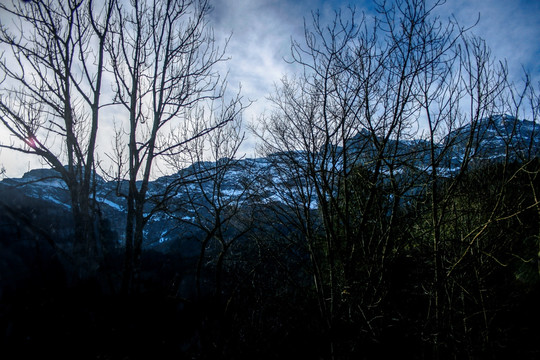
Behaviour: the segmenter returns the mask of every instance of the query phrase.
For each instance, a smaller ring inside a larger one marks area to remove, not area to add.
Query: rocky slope
[[[182,235],[184,239],[198,237],[198,228],[205,217],[213,212],[212,203],[219,203],[222,208],[233,207],[247,207],[251,204],[285,203],[295,197],[301,197],[287,184],[298,180],[292,178],[283,159],[292,160],[302,165],[305,153],[300,152],[292,154],[274,154],[264,158],[224,159],[217,163],[204,162],[195,164],[175,174],[161,177],[151,182],[148,193],[151,198],[147,210],[149,216],[153,204],[166,200],[171,211],[153,213],[145,230],[146,246],[159,246]],[[437,170],[441,176],[453,176],[464,164],[463,160],[467,153],[473,160],[467,165],[490,161],[500,161],[508,155],[511,160],[523,160],[538,156],[540,151],[540,125],[530,121],[522,120],[506,115],[498,115],[482,121],[473,128],[469,125],[454,130],[437,145],[435,153],[439,165]],[[68,190],[56,171],[49,169],[37,169],[30,171],[20,178],[7,178],[0,181],[0,190],[4,195],[14,191],[20,195],[49,202],[50,206],[70,210],[70,202]],[[125,199],[117,194],[124,184],[105,180],[97,175],[95,199],[103,216],[109,220],[118,234],[122,234],[124,225]],[[417,172],[430,171],[430,144],[424,140],[394,141],[388,146],[388,151],[403,157],[403,168],[412,169]],[[362,132],[353,139],[354,143],[350,148],[361,153],[356,160],[363,164],[368,164],[370,155],[376,152],[368,132]],[[308,199],[310,207],[316,207],[316,202]],[[209,175],[218,181],[208,180]]]

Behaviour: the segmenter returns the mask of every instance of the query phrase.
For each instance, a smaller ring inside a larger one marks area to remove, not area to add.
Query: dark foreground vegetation
[[[539,164],[536,160],[529,164],[493,165],[468,172],[456,186],[441,231],[441,258],[444,274],[434,283],[434,255],[430,237],[426,232],[426,218],[430,213],[430,204],[419,199],[400,210],[394,231],[389,236],[388,258],[375,274],[367,271],[374,260],[360,255],[350,260],[351,276],[344,271],[335,277],[339,283],[331,328],[326,322],[313,281],[309,251],[296,233],[277,231],[275,214],[261,210],[260,227],[238,241],[224,262],[217,294],[216,266],[217,252],[209,250],[200,274],[196,273],[198,258],[182,256],[182,249],[170,244],[167,252],[154,250],[143,251],[139,290],[129,295],[119,293],[123,254],[120,249],[110,248],[94,276],[75,280],[70,264],[50,244],[48,236],[55,237],[55,242],[71,241],[69,217],[28,198],[11,196],[10,213],[3,207],[0,225],[2,282],[0,317],[2,358],[22,359],[49,356],[68,359],[289,358],[310,358],[367,359],[394,356],[402,358],[476,358],[480,359],[539,358],[540,284],[537,258],[539,226],[537,208],[532,198],[540,189],[537,173]],[[522,170],[504,188],[504,195],[500,198],[500,171]],[[439,304],[434,303],[435,286],[440,286]],[[476,231],[474,242],[463,238],[472,230]],[[351,258],[338,253],[336,262]],[[446,192],[448,183],[441,179],[440,187]],[[495,210],[492,202],[501,202]],[[323,262],[321,271],[330,265]]]

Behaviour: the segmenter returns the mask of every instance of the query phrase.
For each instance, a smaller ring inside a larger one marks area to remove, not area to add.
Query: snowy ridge
[[[168,241],[180,233],[186,234],[195,232],[194,225],[203,213],[211,216],[211,201],[216,201],[225,206],[245,207],[265,204],[300,205],[317,208],[317,200],[313,189],[306,177],[306,152],[297,151],[277,153],[264,158],[224,159],[216,163],[208,162],[197,163],[172,175],[161,177],[150,183],[148,194],[160,201],[167,201],[172,210],[167,213],[162,212],[150,214],[150,205],[146,211],[151,216],[146,229],[146,246]],[[481,121],[473,128],[469,125],[457,129],[444,138],[435,151],[439,165],[437,169],[439,176],[451,176],[461,169],[466,151],[471,156],[472,162],[500,161],[508,155],[511,159],[522,160],[537,157],[540,153],[540,125],[530,121],[520,120],[508,115],[496,115]],[[28,196],[48,201],[54,206],[60,206],[66,209],[71,207],[68,189],[56,171],[49,169],[30,170],[21,178],[1,180],[0,186],[20,191]],[[406,175],[411,172],[431,173],[431,162],[429,144],[422,140],[394,141],[388,145],[388,154],[394,154],[393,174],[397,176]],[[97,177],[95,200],[102,214],[117,226],[120,234],[124,225],[125,199],[116,195],[118,183]],[[376,152],[368,134],[364,131],[357,135],[349,145],[348,151],[358,151],[355,161],[368,168]],[[342,165],[324,160],[327,170],[340,171]],[[160,198],[167,188],[167,199]],[[209,173],[218,181],[213,181],[208,178]],[[389,168],[382,168],[383,174],[389,172]],[[298,166],[291,167],[292,162]]]

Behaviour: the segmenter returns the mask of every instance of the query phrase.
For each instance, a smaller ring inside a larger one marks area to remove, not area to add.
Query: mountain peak
[[[47,168],[43,168],[41,169],[32,169],[27,172],[23,175],[21,179],[30,180],[39,180],[49,178],[59,178],[61,177],[59,173],[54,169],[50,168],[46,169]]]

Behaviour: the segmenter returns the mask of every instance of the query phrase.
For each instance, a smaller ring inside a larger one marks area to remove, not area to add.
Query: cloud
[[[329,1],[311,0],[211,0],[214,9],[209,18],[209,24],[214,28],[216,40],[222,44],[232,32],[232,36],[226,54],[231,60],[221,65],[224,72],[228,71],[229,91],[236,92],[241,83],[243,97],[256,102],[246,111],[244,118],[248,121],[255,121],[260,114],[270,111],[271,105],[266,99],[283,76],[293,73],[295,68],[285,62],[283,58],[289,58],[291,38],[302,41],[303,35],[304,18],[309,25],[311,21],[310,11],[320,9],[323,18],[330,20],[336,9],[345,8],[349,2],[340,0]],[[454,15],[462,25],[473,25],[480,13],[480,23],[471,31],[487,40],[495,58],[508,60],[510,74],[513,79],[519,80],[523,77],[522,66],[531,73],[536,82],[540,80],[540,19],[540,2],[536,0],[448,0],[440,9],[440,15],[444,19]],[[3,150],[0,154],[0,163],[7,168],[9,176],[20,175],[29,168],[40,165],[36,158],[29,157]],[[349,1],[360,11],[365,10],[373,14],[373,0]],[[249,155],[253,155],[253,139],[249,138],[242,150]],[[100,134],[112,133],[112,125],[103,123],[100,127]],[[102,152],[113,141],[100,138],[100,148]],[[4,132],[0,137],[4,143],[11,140]],[[6,23],[5,15],[0,21]]]
[[[223,71],[228,71],[228,87],[231,92],[236,92],[241,84],[241,92],[245,99],[253,102],[243,115],[246,122],[255,122],[257,118],[269,108],[267,97],[275,86],[285,74],[290,73],[290,66],[284,60],[290,53],[291,36],[297,36],[303,30],[303,17],[305,9],[297,2],[281,0],[224,0],[215,2],[210,24],[214,27],[217,41],[233,33],[227,49],[227,55],[231,58],[225,65]],[[248,156],[254,156],[254,139],[250,135],[240,151]]]
[[[311,12],[320,9],[323,16],[330,14],[341,6],[340,2],[319,1],[307,0],[300,1],[288,0],[223,0],[215,2],[213,11],[211,15],[210,23],[215,29],[216,39],[223,38],[233,33],[226,54],[232,58],[225,65],[228,72],[229,88],[234,92],[241,83],[242,95],[253,103],[244,114],[244,119],[250,122],[255,122],[260,115],[270,110],[271,106],[267,98],[273,91],[275,86],[284,76],[293,74],[295,66],[287,63],[284,59],[290,59],[291,39],[302,40],[304,36],[304,22],[311,23]],[[255,140],[249,136],[241,150],[249,156],[254,155],[253,145]]]
[[[226,34],[234,32],[228,51],[232,58],[228,65],[230,69],[230,79],[232,83],[242,82],[245,94],[257,98],[272,90],[272,84],[293,69],[282,60],[289,55],[291,37],[300,41],[303,37],[303,24],[305,19],[310,22],[310,11],[318,9],[328,16],[337,8],[346,6],[347,2],[341,1],[245,0],[216,0],[215,10],[212,16],[212,22],[218,32]],[[538,59],[540,55],[540,2],[532,0],[474,0],[453,0],[447,2],[438,9],[443,19],[454,15],[463,26],[474,25],[480,13],[480,21],[471,31],[486,40],[496,59],[507,59],[511,74],[519,78],[522,73],[522,67],[536,75],[540,73],[540,67]],[[366,9],[373,10],[373,1],[353,2],[360,10]]]
[[[232,58],[226,65],[229,71],[229,81],[233,87],[241,82],[244,92],[253,100],[265,96],[272,84],[280,79],[283,74],[287,72],[287,65],[282,59],[288,55],[290,44],[290,37],[301,30],[302,24],[301,18],[294,21],[292,17],[300,14],[295,6],[291,5],[286,1],[271,1],[265,0],[247,1],[226,0],[218,2],[212,15],[212,23],[216,31],[216,37],[226,36],[232,32],[232,37],[227,50],[227,55]]]
[[[486,40],[487,45],[491,48],[494,58],[498,60],[507,60],[510,76],[515,80],[520,80],[523,76],[523,68],[531,74],[536,81],[540,81],[540,41],[540,2],[533,0],[483,0],[479,1],[459,0],[449,2],[441,8],[441,12],[454,15],[462,25],[469,26],[474,24],[479,16],[479,23],[470,31]]]
[[[269,110],[272,106],[264,98],[273,91],[274,84],[284,76],[293,72],[294,68],[282,59],[289,56],[291,38],[302,41],[304,20],[310,25],[311,19],[310,11],[320,9],[322,15],[328,22],[336,9],[345,8],[349,3],[344,1],[243,0],[225,0],[216,2],[212,20],[217,32],[227,33],[234,32],[228,51],[232,58],[227,65],[230,71],[229,81],[234,86],[242,82],[242,92],[246,98],[257,101],[246,113],[247,120],[254,120],[262,113]],[[496,61],[507,59],[510,77],[517,82],[523,78],[523,67],[532,74],[533,79],[540,80],[540,41],[540,2],[532,0],[518,0],[514,1],[502,0],[452,0],[445,3],[437,10],[443,21],[453,16],[464,26],[471,26],[476,22],[480,13],[480,22],[470,31],[485,39]],[[360,11],[365,11],[369,14],[374,14],[374,1],[365,1],[350,2]]]

